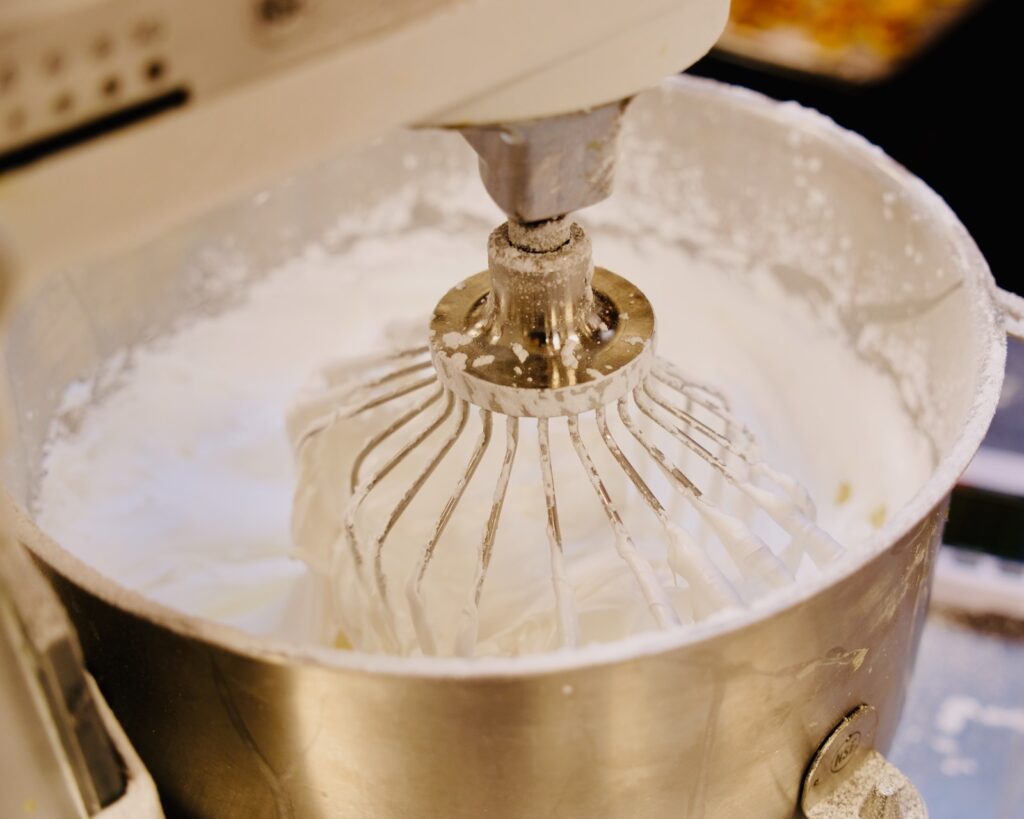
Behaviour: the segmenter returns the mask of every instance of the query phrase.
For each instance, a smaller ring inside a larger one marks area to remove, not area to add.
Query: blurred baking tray
[[[804,75],[815,78],[854,84],[868,84],[882,81],[894,75],[969,13],[982,5],[987,0],[733,0],[731,19],[714,50],[715,55],[763,70]]]

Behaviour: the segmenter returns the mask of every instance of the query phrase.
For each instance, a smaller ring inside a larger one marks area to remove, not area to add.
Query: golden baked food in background
[[[792,69],[863,82],[881,79],[890,74],[905,60],[914,55],[972,5],[977,0],[733,0],[728,28],[720,43],[720,50],[737,56]]]

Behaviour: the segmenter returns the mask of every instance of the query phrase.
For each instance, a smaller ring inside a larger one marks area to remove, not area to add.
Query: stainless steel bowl
[[[975,451],[992,417],[1002,378],[1007,328],[1024,312],[996,288],[969,235],[936,195],[873,147],[819,116],[728,87],[682,78],[638,100],[631,111],[617,196],[669,213],[695,228],[679,241],[736,243],[737,255],[766,261],[851,340],[868,327],[877,341],[864,355],[898,384],[916,424],[934,448],[934,474],[858,553],[795,595],[773,598],[735,620],[567,653],[479,664],[456,660],[415,662],[274,643],[158,606],[79,562],[17,511],[18,535],[46,568],[77,625],[90,668],[161,789],[167,811],[175,816],[472,819],[483,817],[756,817],[790,819],[798,807],[802,776],[815,750],[844,715],[864,702],[878,711],[877,747],[885,751],[896,728],[928,600],[929,581],[951,487]],[[158,333],[186,311],[215,308],[230,297],[201,276],[208,254],[227,235],[253,271],[267,270],[307,240],[326,233],[339,215],[355,213],[413,180],[427,190],[456,187],[476,175],[472,153],[451,133],[397,133],[249,203],[237,204],[125,258],[87,269],[55,272],[13,316],[5,372],[14,401],[14,450],[5,463],[5,485],[21,511],[29,508],[49,423],[67,383],[92,371],[113,351]],[[797,158],[814,157],[814,198],[799,178]]]

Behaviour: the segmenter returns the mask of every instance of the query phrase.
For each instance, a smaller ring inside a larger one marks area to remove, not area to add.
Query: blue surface
[[[933,611],[927,623],[905,711],[891,756],[891,760],[920,788],[933,819],[1024,819],[1024,623],[1011,621],[970,621],[960,615]]]

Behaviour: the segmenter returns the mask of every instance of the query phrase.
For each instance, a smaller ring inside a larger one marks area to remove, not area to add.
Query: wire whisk
[[[491,234],[489,270],[454,287],[434,311],[429,344],[328,366],[321,387],[298,404],[290,423],[300,474],[293,516],[295,542],[328,590],[330,624],[356,649],[403,654],[445,655],[516,654],[616,639],[651,628],[673,629],[749,603],[835,561],[843,548],[817,525],[814,504],[799,482],[762,461],[754,435],[733,413],[724,395],[654,355],[654,318],[646,299],[626,281],[591,265],[589,242],[574,224],[564,243],[547,252],[523,251],[511,243],[507,225]]]

